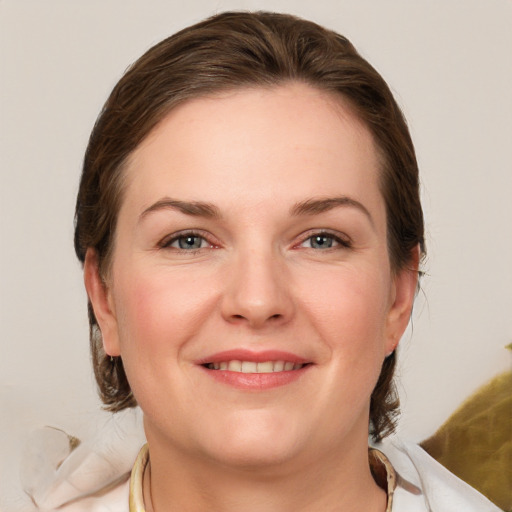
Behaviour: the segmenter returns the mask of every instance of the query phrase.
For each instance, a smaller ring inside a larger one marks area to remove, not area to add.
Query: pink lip
[[[311,362],[294,354],[287,352],[271,350],[257,352],[241,349],[235,349],[217,353],[197,361],[200,369],[217,381],[240,390],[253,391],[263,391],[289,384],[301,378],[313,365],[304,363]],[[209,363],[218,363],[233,360],[258,362],[275,361],[281,361],[292,362],[295,364],[306,364],[301,369],[271,373],[243,373],[226,370],[216,370],[208,369],[205,365]]]

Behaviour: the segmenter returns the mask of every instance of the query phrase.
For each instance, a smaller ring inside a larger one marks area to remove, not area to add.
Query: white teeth
[[[228,362],[228,369],[229,371],[240,372],[242,371],[242,365],[241,361],[233,360]]]
[[[287,362],[282,360],[276,361],[269,361],[261,362],[232,360],[222,362],[210,363],[207,365],[208,369],[229,371],[243,373],[267,373],[287,371],[297,370],[301,369],[304,365],[300,363]]]
[[[241,369],[242,373],[257,373],[257,362],[243,361],[241,365]]]
[[[257,363],[257,373],[272,373],[274,370],[274,365],[272,361],[269,361],[265,362],[261,362]]]
[[[284,361],[275,361],[274,364],[274,372],[278,372],[283,371],[285,363]]]

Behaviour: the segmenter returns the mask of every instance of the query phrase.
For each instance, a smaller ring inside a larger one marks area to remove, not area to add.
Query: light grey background
[[[423,289],[417,301],[412,326],[404,337],[398,374],[403,406],[400,433],[417,441],[429,436],[472,391],[493,376],[511,366],[511,357],[503,347],[512,341],[512,2],[508,0],[397,0],[239,1],[190,0],[186,2],[147,0],[0,0],[0,463],[0,497],[12,492],[20,446],[30,429],[51,424],[79,436],[88,436],[106,416],[101,413],[89,364],[85,293],[82,288],[81,271],[72,249],[72,217],[82,157],[91,127],[106,97],[126,67],[145,50],[164,37],[211,14],[228,9],[263,9],[289,12],[307,17],[346,35],[389,82],[408,118],[421,166],[429,252]]]

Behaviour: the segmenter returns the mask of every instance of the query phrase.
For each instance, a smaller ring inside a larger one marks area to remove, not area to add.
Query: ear
[[[93,249],[89,248],[86,253],[84,265],[84,281],[86,290],[102,335],[102,339],[105,352],[111,356],[120,356],[120,351],[117,320],[113,306],[113,302],[110,289],[100,276],[97,252]]]
[[[393,286],[390,309],[388,314],[386,349],[386,355],[390,355],[396,348],[409,322],[417,289],[420,252],[419,244],[413,251],[411,255],[411,261],[407,266],[396,273],[393,278]]]

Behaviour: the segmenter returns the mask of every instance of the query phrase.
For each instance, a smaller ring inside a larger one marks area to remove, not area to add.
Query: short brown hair
[[[101,276],[106,276],[110,262],[117,218],[123,194],[123,168],[129,156],[172,108],[185,101],[228,89],[254,86],[271,87],[290,81],[298,81],[342,97],[349,102],[356,114],[371,131],[380,154],[381,164],[380,186],[386,205],[389,255],[393,271],[401,270],[410,264],[413,252],[417,246],[424,252],[423,214],[420,201],[418,170],[414,149],[405,120],[385,81],[345,37],[311,22],[288,15],[263,12],[225,12],[185,29],[155,45],[130,67],[114,88],[94,126],[85,156],[75,213],[75,251],[83,264],[88,247],[97,251]],[[93,365],[101,397],[108,409],[114,411],[136,405],[120,358],[110,359],[103,350],[101,333],[89,302],[90,339]],[[394,352],[384,362],[378,382],[372,394],[370,409],[370,432],[377,441],[392,431],[398,408],[398,399],[393,386],[393,376],[396,360]]]

